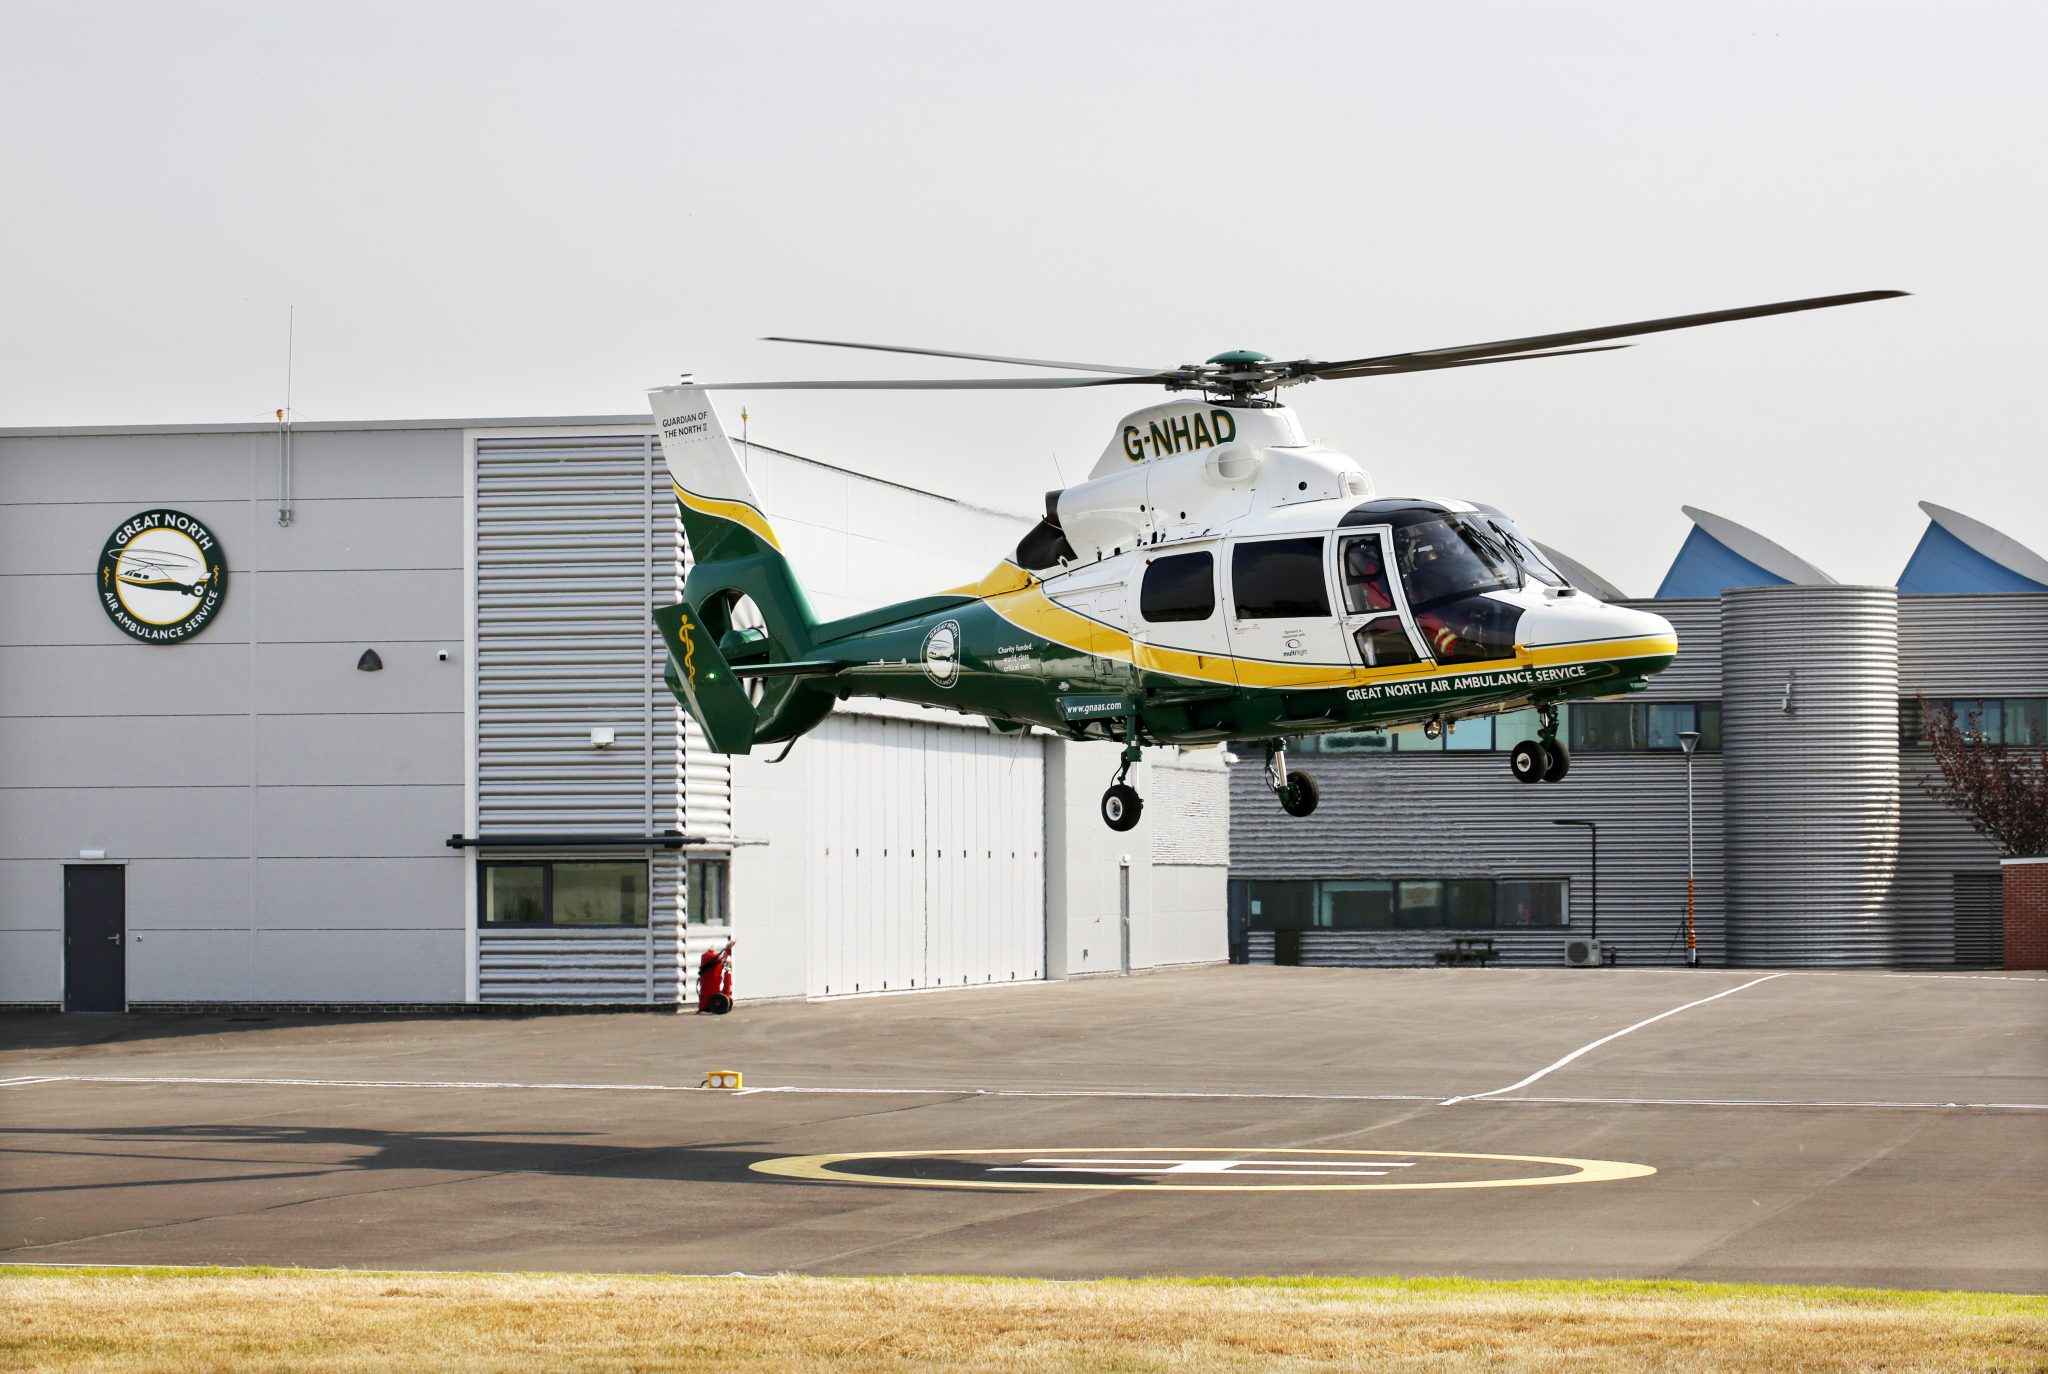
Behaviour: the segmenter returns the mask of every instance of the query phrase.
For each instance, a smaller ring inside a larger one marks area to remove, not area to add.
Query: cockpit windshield
[[[1488,509],[1482,517],[1494,533],[1505,545],[1515,561],[1528,576],[1552,586],[1562,588],[1570,585],[1568,579],[1545,559],[1531,540],[1505,515]]]
[[[1394,531],[1397,563],[1413,610],[1419,612],[1452,599],[1492,591],[1517,589],[1521,584],[1520,572],[1503,537],[1480,516],[1449,515],[1397,526]]]

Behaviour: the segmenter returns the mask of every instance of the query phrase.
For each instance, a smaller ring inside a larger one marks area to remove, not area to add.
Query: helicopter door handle
[[[123,937],[119,934],[115,934],[107,937],[108,941],[117,945],[121,945]]]

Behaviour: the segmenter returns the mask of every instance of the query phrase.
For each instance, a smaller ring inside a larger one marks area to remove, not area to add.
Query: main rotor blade
[[[1042,378],[890,380],[886,379],[689,383],[698,389],[736,391],[767,390],[976,390],[999,389],[1066,389],[1113,385],[1169,384],[1179,379],[1157,374],[1147,374],[1143,376],[1090,378]]]
[[[1159,374],[1160,369],[1090,364],[908,347],[776,336],[765,336],[764,340],[810,345],[948,358],[1026,366],[1150,377]]]
[[[1910,293],[1893,290],[1878,290],[1768,304],[1492,342],[1317,364],[1306,370],[1309,376],[1327,376],[1357,368],[1433,360],[1476,358],[1506,353],[1526,354],[1532,350],[1688,328],[1696,326],[1901,297]]]
[[[1625,344],[1608,344],[1589,347],[1491,357],[1436,359],[1420,359],[1410,362],[1353,367],[1331,372],[1322,367],[1311,368],[1304,378],[1341,379],[1386,375],[1399,375],[1413,372],[1566,356],[1606,351],[1617,351],[1633,346]]]

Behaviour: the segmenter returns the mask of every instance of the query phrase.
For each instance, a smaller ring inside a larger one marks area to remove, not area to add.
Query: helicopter
[[[1144,746],[1262,745],[1266,782],[1285,813],[1305,818],[1319,805],[1317,780],[1288,766],[1287,741],[1332,731],[1420,728],[1432,739],[1460,719],[1535,708],[1538,731],[1509,750],[1511,776],[1523,783],[1563,781],[1572,760],[1557,731],[1562,703],[1641,690],[1679,651],[1672,624],[1651,612],[1604,603],[1569,581],[1509,516],[1493,506],[1457,499],[1383,496],[1353,458],[1308,439],[1297,414],[1275,395],[1291,385],[1560,357],[1627,347],[1611,339],[1905,296],[1887,289],[1828,296],[1469,345],[1334,361],[1278,360],[1244,349],[1163,370],[778,336],[774,341],[1060,370],[1089,376],[679,384],[649,391],[690,552],[682,600],[652,613],[668,650],[663,680],[718,752],[743,755],[764,744],[792,745],[849,696],[873,696],[982,716],[1000,733],[1043,729],[1071,739],[1120,742],[1123,751],[1099,810],[1112,831],[1137,826],[1144,801],[1130,780]],[[815,617],[707,392],[796,389],[1063,389],[1119,385],[1160,386],[1175,397],[1125,416],[1085,481],[1046,494],[1044,516],[981,581],[828,622]]]

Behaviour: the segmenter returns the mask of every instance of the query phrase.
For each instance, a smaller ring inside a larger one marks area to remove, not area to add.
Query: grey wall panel
[[[381,429],[369,431],[296,432],[293,437],[294,496],[306,501],[340,498],[462,497],[463,489],[464,434],[454,429],[417,430]],[[260,502],[274,506],[276,453],[275,436],[259,436],[256,489]]]
[[[459,932],[386,929],[353,931],[313,930],[262,930],[254,934],[249,999],[263,1001],[344,1002],[460,1002],[466,999],[466,937]]]
[[[76,573],[91,577],[106,539],[125,521],[151,505],[125,499],[116,501],[28,504],[0,504],[0,577],[33,574]],[[250,567],[252,508],[248,500],[204,501],[185,499],[160,503],[198,518],[214,532],[227,552],[230,576]],[[8,472],[4,450],[5,441],[0,439],[0,473]],[[0,490],[11,503],[13,482]]]
[[[463,503],[457,495],[384,499],[361,498],[296,500],[292,525],[280,528],[274,520],[274,504],[257,506],[246,553],[229,543],[230,558],[244,560],[250,568],[268,571],[361,571],[448,566],[459,557],[465,535]]]
[[[274,469],[275,437],[243,434],[152,434],[119,436],[0,437],[0,470],[5,472],[4,500],[14,504],[103,502],[132,503],[137,510],[159,505],[184,510],[183,503],[245,501],[252,495],[251,480],[267,453]],[[274,492],[274,473],[269,486],[261,489]]]
[[[245,715],[249,708],[249,646],[205,637],[172,646],[148,646],[133,641],[94,647],[0,646],[0,714],[19,717],[226,714]]]
[[[458,786],[264,787],[257,789],[256,854],[266,857],[437,857],[446,853],[446,838],[461,831],[464,817],[464,789]]]
[[[72,860],[83,848],[105,848],[110,859],[168,856],[228,857],[246,854],[251,822],[251,791],[246,787],[126,787],[113,788],[0,789],[0,857]]]
[[[444,849],[438,857],[307,859],[263,858],[253,864],[254,906],[259,923],[274,929],[360,929],[401,927],[413,929],[465,930],[468,918],[465,902],[465,861],[458,852]]]
[[[0,929],[62,931],[62,863],[76,860],[73,855],[69,860],[31,859],[0,859]]]
[[[1595,821],[1599,836],[1599,935],[1619,948],[1624,964],[1682,964],[1686,838],[1685,766],[1682,754],[1579,754],[1561,784],[1524,785],[1512,781],[1504,754],[1292,755],[1289,766],[1311,771],[1321,785],[1321,805],[1310,818],[1294,818],[1282,812],[1266,787],[1254,752],[1231,768],[1231,878],[1244,879],[1488,878],[1563,877],[1571,882],[1572,929],[1530,934],[1504,942],[1506,963],[1560,964],[1566,935],[1588,933],[1592,920],[1592,847],[1584,828],[1551,825],[1560,818]],[[1698,934],[1703,962],[1722,962],[1724,917],[1721,755],[1700,755],[1694,765]],[[1374,935],[1387,943],[1393,961],[1427,962],[1403,931]],[[1444,946],[1439,932],[1427,941],[1430,950]]]
[[[61,930],[32,930],[12,929],[0,923],[0,1003],[55,1004],[63,997],[63,951]]]
[[[1770,587],[1724,592],[1724,736],[1728,759],[1730,946],[1735,961],[1750,965],[1887,964],[1905,958],[1896,912],[1901,803],[1898,716],[1899,597],[1890,588]]]
[[[245,785],[251,780],[251,720],[245,716],[130,716],[37,718],[0,716],[0,790],[52,786],[96,787]]]
[[[463,576],[458,566],[347,572],[253,572],[240,587],[231,583],[229,597],[245,591],[255,607],[253,629],[258,639],[264,643],[357,642],[374,648],[380,640],[461,642],[463,638]]]
[[[450,656],[444,663],[435,656],[444,646],[433,642],[407,644],[372,640],[323,644],[264,644],[257,647],[253,686],[256,708],[265,715],[334,714],[409,714],[454,713],[459,720],[464,708],[465,675],[462,636],[456,635],[445,646]],[[355,668],[364,648],[376,647],[384,668],[366,673]]]
[[[251,864],[246,857],[214,858],[169,857],[137,858],[127,863],[126,912],[132,930],[166,930],[244,929],[250,925]]]
[[[466,756],[464,721],[459,714],[416,715],[380,714],[265,716],[257,719],[257,779],[267,785],[445,784],[462,777]]]
[[[2024,594],[1905,596],[1899,600],[1900,642],[1899,689],[1907,697],[1922,693],[1935,697],[2048,695],[2048,593]]]
[[[131,922],[127,959],[128,1001],[240,1001],[253,999],[252,936],[248,929],[214,930],[151,929],[138,931]]]

